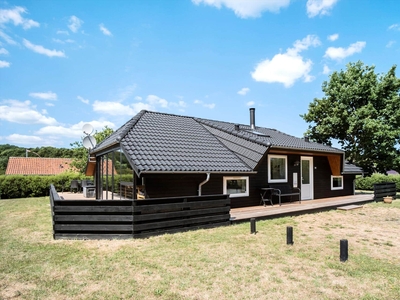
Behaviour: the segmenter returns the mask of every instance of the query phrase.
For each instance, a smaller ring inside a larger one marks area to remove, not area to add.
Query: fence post
[[[344,239],[340,240],[340,261],[343,262],[347,261],[348,259],[348,240]]]
[[[293,245],[294,241],[293,243],[293,227],[289,226],[287,226],[287,245]]]
[[[251,234],[254,234],[252,233],[256,234],[256,220],[255,218],[251,218],[250,220]]]

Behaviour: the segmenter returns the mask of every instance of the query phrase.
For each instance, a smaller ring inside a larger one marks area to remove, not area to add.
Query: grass
[[[257,234],[250,234],[250,225],[246,223],[226,227],[160,236],[139,240],[109,241],[74,241],[52,240],[50,210],[48,198],[0,200],[0,299],[307,299],[400,299],[400,243],[398,236],[400,225],[400,199],[390,205],[379,203],[368,204],[362,210],[346,211],[330,211],[316,214],[282,218],[257,222]],[[339,262],[339,239],[349,239],[349,259],[346,263]],[[286,246],[286,226],[294,226],[294,245]]]

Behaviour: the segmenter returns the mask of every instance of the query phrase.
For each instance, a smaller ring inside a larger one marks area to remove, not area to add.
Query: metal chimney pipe
[[[250,126],[252,130],[255,130],[255,108],[250,108]]]

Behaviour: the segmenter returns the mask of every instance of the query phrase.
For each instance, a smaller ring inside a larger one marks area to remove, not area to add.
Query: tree
[[[400,79],[395,76],[396,65],[392,66],[386,74],[376,74],[374,66],[366,66],[360,60],[356,63],[348,63],[347,70],[331,73],[329,81],[323,82],[322,87],[325,96],[320,99],[316,98],[310,103],[308,113],[301,116],[307,123],[311,123],[306,133],[311,140],[332,146],[332,140],[337,140],[346,154],[347,159],[361,167],[367,172],[384,172],[391,169],[400,171]]]
[[[85,171],[88,159],[88,151],[83,145],[82,141],[76,141],[70,144],[72,148],[73,152],[73,160],[71,164],[72,167],[76,168],[79,172],[84,173]],[[113,129],[112,129],[107,126],[105,126],[102,131],[98,132],[96,130],[96,132],[93,136],[96,140],[98,144],[109,136],[114,132]]]

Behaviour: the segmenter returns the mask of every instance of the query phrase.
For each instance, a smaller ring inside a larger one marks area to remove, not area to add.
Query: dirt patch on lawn
[[[311,235],[310,237],[313,241],[314,247],[323,246],[329,239],[339,243],[340,238],[349,240],[349,250],[368,252],[368,255],[378,259],[383,257],[389,259],[395,263],[400,263],[400,240],[397,235],[400,229],[400,209],[388,209],[384,207],[372,207],[367,205],[363,207],[364,208],[345,211],[340,210],[314,214],[305,215],[297,217],[298,230],[304,236]]]

